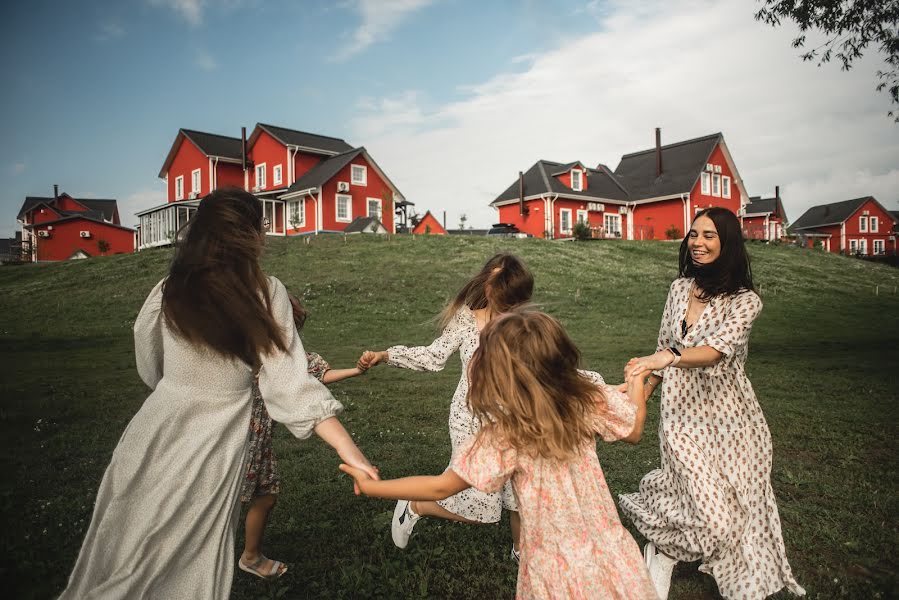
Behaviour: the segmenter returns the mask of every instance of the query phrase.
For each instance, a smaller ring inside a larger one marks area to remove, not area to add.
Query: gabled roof
[[[899,231],[899,210],[895,210],[897,211],[888,211],[892,217],[894,222],[894,231]]]
[[[699,178],[702,170],[718,143],[724,139],[721,132],[667,145],[661,147],[662,163],[662,176],[656,176],[656,148],[624,155],[614,172],[617,177],[630,192],[631,200],[637,200],[669,196],[690,192]]]
[[[383,181],[397,194],[396,206],[413,205],[415,204],[405,200],[394,184],[372,158],[363,146],[326,159],[316,165],[304,174],[279,197],[283,198],[299,192],[319,189],[327,182],[334,178],[338,173],[357,157],[362,156]]]
[[[261,123],[257,124],[249,139],[248,143],[251,147],[261,131],[265,131],[281,143],[287,146],[294,146],[311,152],[329,155],[335,155],[354,149],[342,139],[305,132]]]
[[[867,201],[877,201],[871,196],[857,198],[834,203],[814,206],[810,208],[792,225],[791,230],[797,230],[839,224],[843,223]]]
[[[97,223],[105,226],[118,228],[130,231],[134,231],[134,229],[117,224],[105,221],[100,214],[93,211],[80,212],[68,211],[62,211],[65,215],[58,219],[34,224],[26,225],[25,228],[32,229],[36,227],[40,228],[50,225],[80,219]]]
[[[569,172],[576,166],[586,171],[586,167],[579,161],[574,162],[562,165],[555,169],[551,174],[553,177],[565,174]]]
[[[178,132],[158,176],[164,178],[174,158],[184,139],[191,141],[195,147],[207,157],[218,157],[233,162],[239,162],[242,158],[242,144],[241,139],[222,135],[181,128]]]
[[[624,201],[628,200],[628,195],[626,190],[622,188],[617,179],[612,173],[602,169],[586,169],[587,183],[587,189],[576,191],[570,188],[551,175],[554,173],[567,172],[573,165],[582,164],[578,162],[564,164],[545,160],[539,160],[523,174],[524,196],[526,198],[547,194],[563,194],[570,197],[580,197],[586,200],[617,200]],[[518,179],[494,200],[493,204],[519,198],[519,184]]]
[[[376,216],[368,216],[366,217],[357,217],[342,231],[345,233],[374,233],[371,231],[372,225],[377,225],[378,228],[386,231],[386,228]]]
[[[434,215],[428,209],[423,216],[419,218],[418,222],[412,229],[412,233],[417,233],[418,230],[423,230],[427,228],[429,224],[425,222],[428,217],[434,222],[439,229],[440,232],[447,233],[446,229]]]
[[[744,209],[744,214],[774,214],[782,218],[786,218],[785,211],[780,197],[763,198],[759,197],[750,197],[749,202]]]
[[[17,219],[21,219],[25,213],[26,213],[42,204],[46,205],[53,210],[63,216],[72,215],[84,215],[89,214],[95,218],[105,219],[111,222],[116,221],[117,211],[117,201],[114,199],[76,199],[65,193],[60,193],[59,198],[65,196],[84,206],[88,211],[71,211],[63,210],[55,206],[56,202],[56,198],[52,197],[38,197],[30,196],[26,197],[22,207],[17,215]]]

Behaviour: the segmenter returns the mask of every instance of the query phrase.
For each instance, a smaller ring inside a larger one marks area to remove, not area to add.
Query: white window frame
[[[359,165],[353,164],[351,167],[351,185],[356,185],[367,186],[367,166],[363,165]],[[361,177],[357,179],[356,174],[361,172]],[[361,171],[357,171],[357,169],[361,169]]]
[[[868,230],[868,217],[866,216],[861,216],[859,219],[859,231],[865,234]]]
[[[721,175],[715,172],[712,176],[712,186],[711,195],[717,197],[721,197]]]
[[[267,163],[258,163],[255,168],[255,185],[254,189],[263,190],[267,187]]]
[[[576,222],[582,222],[585,224],[589,225],[589,214],[588,210],[578,209],[576,213],[577,218]]]
[[[869,232],[873,233],[877,233],[879,229],[879,221],[877,216],[869,216]]]
[[[335,194],[335,219],[337,222],[348,223],[352,221],[352,196],[347,194]],[[346,199],[347,205],[345,218],[340,217],[340,204],[343,199]]]
[[[370,197],[366,199],[366,216],[373,216],[371,213],[371,202],[377,202],[378,206],[378,214],[374,216],[376,216],[380,222],[382,218],[383,213],[382,200],[379,198],[374,198]]]
[[[872,249],[873,255],[885,254],[885,241],[881,239],[876,239],[872,241]]]
[[[722,175],[721,178],[721,187],[722,197],[727,199],[731,198],[731,177]]]
[[[305,212],[305,198],[297,200],[289,200],[287,207],[288,221],[287,225],[293,229],[298,229],[306,226]],[[295,226],[292,218],[294,208],[297,208],[297,214],[300,218],[298,224]]]
[[[283,180],[282,173],[282,164],[278,164],[273,167],[273,185],[277,186],[282,184]]]
[[[711,195],[711,173],[704,171],[701,174],[701,193],[705,195]]]
[[[867,239],[861,238],[863,239],[858,240],[859,242],[859,250],[861,255],[866,256],[868,255],[867,248]]]
[[[603,222],[604,230],[607,235],[613,233],[621,233],[621,225],[622,223],[620,214],[612,213],[604,213],[604,218]],[[613,222],[617,226],[613,228],[608,225]]]
[[[201,175],[201,169],[196,169],[192,171],[192,183],[191,192],[199,194],[202,180]]]
[[[571,169],[571,187],[573,191],[583,191],[583,172],[578,169]],[[577,185],[575,185],[575,174],[577,174]]]
[[[560,218],[559,222],[560,228],[560,233],[564,234],[568,233],[569,235],[572,231],[573,224],[572,221],[572,209],[566,208],[560,208]],[[565,218],[567,214],[568,225],[566,229],[565,225]]]
[[[849,253],[851,254],[855,254],[858,250],[858,245],[857,240],[853,239],[848,240],[849,246]]]
[[[175,200],[184,200],[184,176],[177,176],[175,179]]]

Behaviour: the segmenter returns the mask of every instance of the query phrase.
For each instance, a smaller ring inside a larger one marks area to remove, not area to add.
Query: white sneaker
[[[644,558],[647,562],[648,567],[651,580],[656,590],[660,600],[667,600],[670,588],[673,570],[678,561],[658,551],[653,543],[647,543],[644,552]]]
[[[391,529],[392,538],[394,543],[398,548],[403,549],[407,546],[415,524],[421,517],[413,512],[411,506],[411,501],[405,500],[399,500],[396,505],[394,512]]]
[[[520,560],[521,554],[520,550],[516,551],[514,545],[513,545],[510,552],[510,558],[516,562],[516,563],[520,564]]]

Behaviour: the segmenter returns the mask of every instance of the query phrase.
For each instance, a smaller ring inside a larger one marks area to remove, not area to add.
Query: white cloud
[[[362,22],[357,29],[353,32],[347,45],[340,49],[334,60],[342,61],[362,51],[371,45],[387,39],[392,32],[396,28],[414,12],[431,4],[436,0],[353,0],[350,5],[359,12]]]
[[[181,18],[191,25],[196,26],[200,25],[203,20],[203,9],[206,3],[206,0],[149,0],[149,3],[154,6],[168,8],[172,10]]]
[[[467,97],[457,102],[430,105],[420,93],[409,91],[379,99],[368,99],[362,116],[352,124],[359,143],[366,145],[419,212],[448,210],[448,222],[457,222],[459,213],[467,213],[473,225],[484,226],[495,218],[489,202],[538,159],[608,164],[613,170],[623,154],[652,147],[655,127],[662,127],[663,144],[722,131],[750,195],[769,195],[780,185],[790,220],[795,220],[808,206],[882,192],[884,204],[894,202],[899,146],[896,127],[887,116],[889,97],[874,91],[880,56],[868,56],[847,74],[832,64],[821,68],[802,62],[790,43],[795,32],[787,27],[774,29],[754,21],[754,6],[739,0],[717,2],[649,0],[608,5],[596,33],[573,38],[539,56],[523,72],[505,73],[462,89]]]
[[[120,218],[122,225],[133,228],[138,222],[138,218],[135,215],[136,212],[145,210],[166,203],[166,192],[163,183],[157,188],[153,188],[145,187],[132,192],[123,198],[118,199],[118,207]]]
[[[218,68],[218,64],[214,58],[205,50],[199,50],[195,58],[195,65],[202,70],[207,72],[216,70]]]
[[[18,175],[22,173],[27,169],[27,165],[23,162],[12,164],[9,169],[10,174],[14,176]]]
[[[98,32],[95,34],[94,39],[99,42],[105,42],[124,37],[126,32],[122,24],[113,20],[109,20],[100,23],[98,26]]]

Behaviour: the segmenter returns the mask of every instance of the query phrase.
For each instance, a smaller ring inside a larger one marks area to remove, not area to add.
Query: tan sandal
[[[243,562],[242,557],[238,562],[239,569],[263,579],[271,580],[279,578],[287,572],[287,567],[280,561],[273,561],[272,567],[270,571],[267,575],[260,571],[260,566],[268,559],[264,556],[260,556],[259,559],[252,564],[247,564]]]

